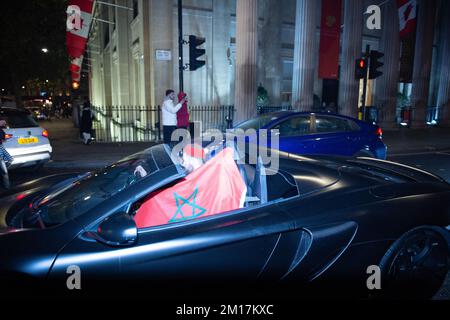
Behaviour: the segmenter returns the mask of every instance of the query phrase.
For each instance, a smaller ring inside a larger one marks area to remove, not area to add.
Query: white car
[[[0,107],[0,120],[6,120],[6,128],[3,128],[6,134],[6,140],[2,143],[13,159],[10,169],[33,166],[37,168],[49,161],[51,157],[52,149],[48,136],[48,131],[41,127],[33,118],[29,111],[14,108],[4,107]]]

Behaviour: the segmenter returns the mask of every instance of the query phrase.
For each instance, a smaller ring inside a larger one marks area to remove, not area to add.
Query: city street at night
[[[27,0],[12,2],[2,8],[0,64],[0,288],[8,300],[45,302],[53,314],[50,301],[145,300],[164,315],[158,318],[234,318],[295,319],[285,315],[311,301],[339,303],[339,308],[319,308],[314,312],[341,309],[341,301],[416,301],[447,306],[450,299],[450,58],[450,0]]]
[[[129,155],[140,151],[150,145],[146,143],[134,143],[125,145],[95,144],[88,146],[83,145],[79,137],[79,130],[73,126],[72,122],[67,120],[42,121],[42,126],[48,129],[51,134],[50,139],[54,148],[54,159],[38,171],[28,170],[15,170],[10,173],[11,183],[14,185],[49,175],[71,172],[81,173],[86,171],[99,169]],[[450,141],[446,138],[439,140],[442,134],[428,130],[428,135],[437,138],[426,141],[414,141],[414,133],[404,129],[402,130],[403,139],[399,139],[399,131],[385,132],[385,143],[390,147],[389,140],[393,141],[394,154],[388,156],[388,160],[397,162],[429,171],[443,178],[450,183]],[[450,273],[443,286],[433,299],[450,299]],[[447,133],[450,134],[450,128]]]

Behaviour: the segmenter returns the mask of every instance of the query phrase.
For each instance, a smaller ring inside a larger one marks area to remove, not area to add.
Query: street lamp
[[[75,81],[73,81],[72,86],[74,90],[77,90],[79,87],[79,83]]]
[[[49,50],[47,48],[43,48],[40,50],[44,53],[48,53]]]

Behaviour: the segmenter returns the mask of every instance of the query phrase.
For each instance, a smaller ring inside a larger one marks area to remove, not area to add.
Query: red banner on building
[[[80,73],[76,72],[71,72],[72,81],[76,82],[80,82],[80,77],[81,79]]]
[[[398,12],[399,18],[399,22],[400,38],[404,38],[410,34],[415,31],[417,16],[417,4],[416,0],[397,0]]]
[[[76,73],[80,73],[83,60],[83,56],[81,56],[77,58],[72,58],[71,61],[70,67],[69,67],[71,72]]]
[[[417,16],[417,4],[416,0],[397,0],[399,23],[400,49],[401,47],[399,82],[410,83],[412,82],[414,60]]]
[[[92,15],[94,0],[71,0],[67,9],[66,34],[66,43],[69,57],[76,58],[82,56],[84,53],[92,19]]]
[[[338,79],[339,51],[341,16],[341,0],[322,0],[321,24],[320,31],[319,65],[319,77],[329,79]]]

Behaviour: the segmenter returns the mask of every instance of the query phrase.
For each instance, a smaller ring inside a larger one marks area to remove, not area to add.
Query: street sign
[[[172,59],[172,54],[170,50],[156,50],[156,60],[159,61],[171,61]]]

